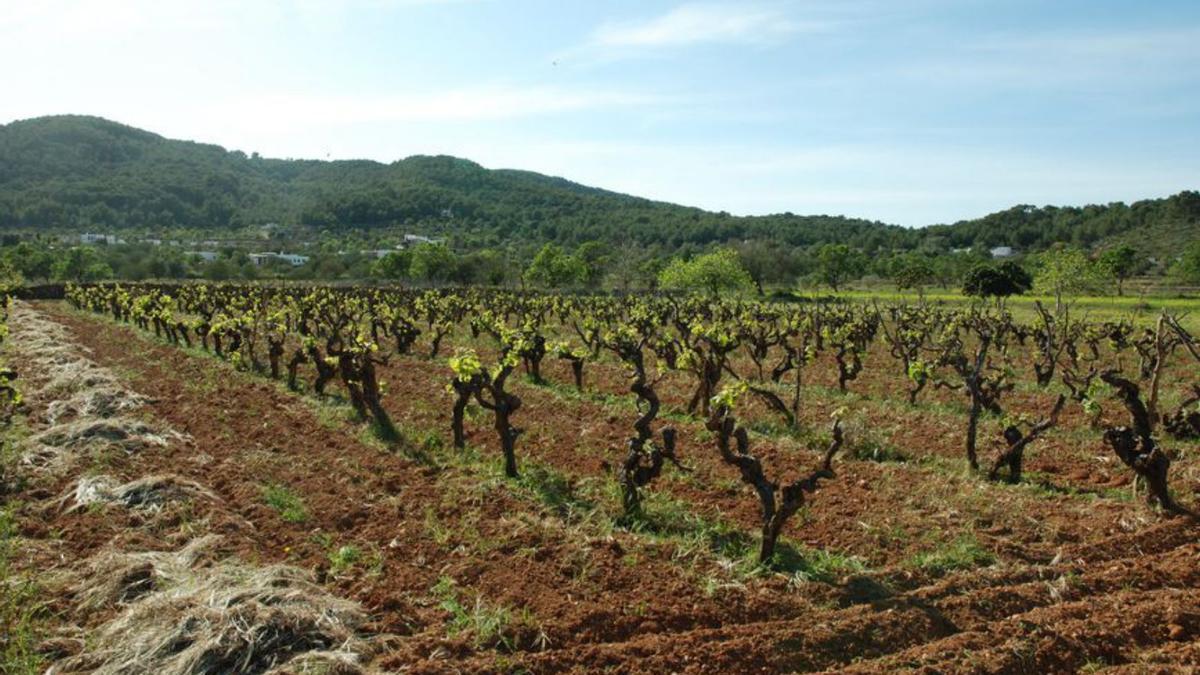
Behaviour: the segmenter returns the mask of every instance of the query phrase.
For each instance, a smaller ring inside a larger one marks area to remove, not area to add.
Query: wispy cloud
[[[593,33],[589,45],[595,47],[644,49],[649,48],[678,47],[706,43],[736,43],[759,44],[776,42],[794,33],[827,29],[829,24],[818,22],[799,22],[778,8],[744,3],[724,5],[692,3],[678,6],[666,13],[644,21],[603,24]]]

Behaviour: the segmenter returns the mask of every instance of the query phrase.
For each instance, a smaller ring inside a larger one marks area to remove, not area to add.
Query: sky
[[[626,193],[738,214],[838,214],[917,226],[976,217],[1017,204],[1073,205],[1136,200],[1200,188],[1200,3],[1193,0],[748,0],[733,2],[578,0],[0,0],[0,123],[49,114],[94,114],[161,134],[274,157],[395,160],[414,154],[451,154],[494,167],[532,170]]]

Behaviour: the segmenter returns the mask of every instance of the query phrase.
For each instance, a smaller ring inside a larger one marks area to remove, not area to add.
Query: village
[[[59,236],[59,242],[64,245],[102,246],[137,244],[178,249],[186,256],[206,263],[215,261],[222,257],[222,251],[234,250],[233,259],[247,260],[256,267],[275,265],[300,267],[309,263],[313,256],[297,252],[262,250],[264,239],[238,238],[191,240],[148,237],[123,237],[117,234],[93,232]],[[366,258],[381,259],[390,254],[423,244],[434,245],[444,244],[444,239],[411,233],[405,233],[399,242],[388,248],[378,248],[355,251],[339,250],[341,256],[353,253]],[[304,252],[316,244],[311,241],[298,241],[292,244]],[[277,226],[273,223],[262,227],[264,232],[270,232]]]

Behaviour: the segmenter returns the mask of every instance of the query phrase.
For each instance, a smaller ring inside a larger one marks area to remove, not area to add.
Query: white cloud
[[[676,47],[704,43],[771,43],[797,32],[824,29],[828,24],[797,22],[775,8],[742,3],[725,5],[707,4],[687,4],[681,5],[662,15],[646,21],[621,23],[608,23],[598,28],[592,36],[591,45],[596,47],[639,48]]]

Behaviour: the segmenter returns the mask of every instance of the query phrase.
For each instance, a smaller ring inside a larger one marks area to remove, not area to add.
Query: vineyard
[[[669,295],[561,295],[479,289],[422,290],[316,286],[103,284],[68,286],[65,301],[10,302],[3,339],[4,450],[0,458],[0,583],[13,590],[0,604],[6,662],[65,673],[410,672],[1174,672],[1200,664],[1200,338],[1186,313],[1104,320],[1078,314],[1067,302],[1018,316],[993,300],[960,307],[872,302],[771,303]]]

